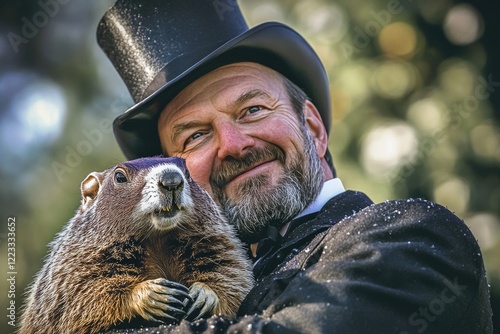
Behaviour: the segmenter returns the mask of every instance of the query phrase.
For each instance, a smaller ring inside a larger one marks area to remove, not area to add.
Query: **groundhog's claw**
[[[212,315],[214,309],[218,306],[219,302],[219,298],[212,289],[203,283],[196,282],[190,287],[189,292],[193,301],[191,306],[187,313],[186,319],[189,321],[193,321],[203,317]]]
[[[183,309],[185,300],[192,301],[187,289],[184,285],[161,278],[142,282],[135,287],[133,295],[133,307],[135,312],[146,320],[164,323],[178,322],[186,316],[186,313]]]

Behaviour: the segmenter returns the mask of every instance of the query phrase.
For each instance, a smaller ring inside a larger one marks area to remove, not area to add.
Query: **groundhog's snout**
[[[137,213],[151,218],[153,225],[162,230],[166,230],[174,227],[182,220],[183,212],[190,210],[193,204],[190,186],[183,170],[174,164],[168,163],[163,163],[148,170],[144,176],[145,182],[142,189],[141,199],[138,205]]]
[[[183,186],[184,180],[182,176],[178,171],[172,170],[166,170],[161,173],[159,183],[159,187],[162,192],[164,192],[181,191]]]

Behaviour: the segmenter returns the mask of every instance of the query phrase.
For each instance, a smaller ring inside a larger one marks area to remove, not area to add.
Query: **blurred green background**
[[[500,216],[500,71],[496,63],[500,56],[497,34],[500,29],[497,16],[499,5],[493,1],[413,0],[240,0],[240,4],[250,26],[271,20],[287,23],[304,35],[321,56],[328,71],[331,84],[333,119],[330,147],[338,173],[347,188],[364,191],[376,202],[397,198],[422,197],[443,204],[466,221],[481,245],[490,282],[494,311],[500,312]],[[111,120],[133,104],[120,78],[97,46],[94,36],[98,20],[113,1],[63,0],[1,1],[0,5],[0,187],[1,202],[0,259],[2,321],[0,332],[9,334],[14,329],[7,324],[10,286],[7,273],[15,270],[15,302],[19,313],[25,287],[40,267],[50,241],[77,209],[80,199],[79,183],[92,171],[104,169],[124,159],[115,142],[111,130]],[[9,217],[15,218],[15,267],[8,268],[7,243]],[[225,5],[228,0],[214,0],[214,4]]]

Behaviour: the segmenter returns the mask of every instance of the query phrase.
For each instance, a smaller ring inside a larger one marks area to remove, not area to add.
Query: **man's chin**
[[[231,201],[236,203],[245,196],[251,196],[259,198],[268,198],[268,193],[275,189],[278,184],[279,183],[267,174],[261,174],[251,178],[245,179],[232,181],[225,186],[220,192],[223,192],[225,197]]]

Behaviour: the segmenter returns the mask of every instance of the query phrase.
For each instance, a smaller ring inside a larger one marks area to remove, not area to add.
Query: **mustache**
[[[273,146],[263,148],[256,148],[249,151],[242,158],[232,158],[224,160],[218,167],[213,170],[210,176],[210,182],[213,188],[223,189],[228,183],[239,175],[245,172],[253,167],[266,161],[277,160],[284,164],[285,164],[285,155],[283,151],[277,147]]]

